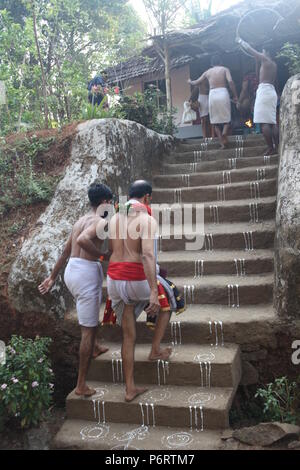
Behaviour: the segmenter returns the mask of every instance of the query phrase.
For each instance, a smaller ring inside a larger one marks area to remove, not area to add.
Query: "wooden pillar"
[[[167,109],[170,114],[172,110],[172,95],[171,91],[170,62],[170,55],[168,45],[166,41],[164,41],[164,51],[165,71],[166,89],[167,105]]]

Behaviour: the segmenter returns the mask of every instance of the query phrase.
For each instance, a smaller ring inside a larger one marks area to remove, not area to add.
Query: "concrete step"
[[[158,175],[153,177],[154,185],[154,189],[161,188],[175,188],[201,186],[209,186],[214,184],[218,185],[227,184],[229,178],[232,184],[244,181],[253,181],[257,180],[258,176],[257,170],[264,171],[265,179],[272,179],[277,177],[278,169],[277,165],[272,166],[253,168],[245,168],[237,170],[227,170],[224,175],[224,171],[197,173],[189,174],[187,179],[187,175]]]
[[[130,424],[108,422],[105,425],[100,423],[83,420],[67,419],[56,436],[52,445],[52,449],[59,450],[112,450],[116,451],[121,450],[133,451],[142,450],[170,450],[174,451],[187,450],[218,450],[222,445],[221,435],[223,430],[210,430],[205,428],[203,432],[194,430],[188,430],[180,428],[172,428],[165,426],[137,426]]]
[[[161,267],[167,271],[168,275],[171,279],[175,276],[180,277],[193,276],[197,276],[201,275],[206,276],[223,274],[234,275],[240,274],[245,272],[247,276],[255,274],[269,273],[274,271],[274,255],[272,250],[257,250],[243,253],[239,251],[228,251],[204,252],[200,254],[192,252],[172,252],[160,253],[158,261]],[[237,283],[240,277],[237,276]]]
[[[247,199],[224,201],[221,202],[216,200],[204,203],[204,224],[217,224],[239,222],[245,222],[253,224],[275,218],[276,208],[276,198],[271,196],[266,198],[260,198],[259,200]],[[172,226],[181,213],[182,220],[184,220],[184,208],[177,204],[165,204],[156,206],[152,204],[153,215],[160,224],[169,224],[169,219]],[[196,208],[194,204],[192,208],[192,216],[194,221],[196,221]]]
[[[175,352],[180,349],[191,343],[202,345],[206,344],[214,346],[222,340],[221,336],[220,321],[222,322],[223,330],[223,335],[225,343],[234,343],[239,345],[250,344],[256,345],[263,344],[266,349],[268,348],[275,349],[277,342],[274,343],[274,328],[276,324],[276,315],[272,303],[266,305],[249,305],[245,306],[241,305],[240,308],[230,308],[215,304],[207,305],[192,305],[183,313],[179,315],[172,314],[171,322],[180,322],[181,330],[182,345],[175,346]],[[150,353],[150,344],[153,338],[153,333],[146,325],[146,315],[144,312],[138,319],[136,324],[137,334],[137,343],[149,344],[148,350]],[[103,326],[99,331],[99,336],[105,342],[118,342],[121,346],[122,336],[121,327],[117,326]],[[174,341],[174,325],[168,327],[164,336],[163,341],[170,344]],[[76,312],[69,312],[68,319],[68,323],[72,321],[80,336],[80,330],[77,324]],[[179,333],[177,327],[176,334],[177,341],[179,344]],[[103,311],[104,307],[102,307],[100,317],[103,318]],[[208,322],[212,322],[211,327]],[[214,322],[218,322],[216,326]]]
[[[207,345],[187,344],[183,348],[179,348],[175,350],[169,360],[168,370],[163,371],[162,364],[148,361],[149,348],[144,345],[138,344],[135,350],[135,358],[134,375],[137,383],[145,382],[159,386],[164,384],[171,385],[180,385],[185,387],[191,385],[202,387],[227,387],[237,388],[240,378],[241,372],[240,353],[238,345],[226,345],[217,349]],[[111,383],[123,382],[123,372],[121,375],[121,365],[117,364],[115,359],[121,359],[120,343],[105,343],[109,347],[109,351],[91,362],[88,376],[88,380],[93,381],[101,380],[102,382]],[[199,362],[203,363],[202,374],[200,369]],[[212,363],[210,372],[209,373],[208,362]],[[208,363],[205,369],[204,362]]]
[[[160,227],[160,232],[163,238],[159,241],[159,251],[198,251],[231,250],[241,250],[250,251],[245,248],[253,248],[254,250],[261,249],[269,249],[274,247],[274,223],[270,221],[256,224],[243,223],[221,224],[217,225],[211,224],[204,224],[205,236],[201,238],[199,230],[197,233],[200,241],[192,246],[186,244],[191,244],[195,237],[195,233],[190,226],[186,226],[184,232],[186,236],[180,236],[184,228],[180,225],[175,225],[170,227],[170,237],[165,226]]]
[[[256,275],[241,277],[225,275],[213,275],[201,278],[185,277],[173,277],[171,280],[177,287],[186,300],[187,305],[195,304],[218,304],[228,307],[229,303],[229,296],[228,285],[234,285],[233,293],[231,293],[231,302],[241,306],[250,305],[267,304],[271,302],[273,297],[274,274],[263,274]],[[103,289],[103,295],[105,299],[107,295],[106,283],[104,280]],[[235,288],[238,284],[238,289]]]
[[[202,139],[200,140],[189,140],[184,142],[180,142],[175,148],[180,152],[184,152],[193,150],[197,151],[210,150],[218,150],[222,151],[220,143],[218,139],[214,139],[210,141],[206,142]],[[245,148],[253,147],[262,146],[266,147],[265,141],[263,137],[262,138],[252,139],[244,139],[242,143],[237,142],[234,140],[229,141],[228,149],[234,149],[242,147]]]
[[[233,200],[254,198],[253,202],[265,197],[274,196],[277,194],[277,179],[270,179],[264,181],[242,182],[219,186],[219,185],[194,187],[190,188],[186,187],[178,189],[169,189],[155,188],[153,191],[153,203],[190,203],[192,202],[197,203],[220,200]]]
[[[248,146],[255,145],[258,143],[266,143],[262,134],[249,134],[247,135],[239,136],[233,135],[228,137],[229,145],[234,146],[238,145],[238,139],[242,139],[244,146]],[[220,146],[218,137],[205,139],[201,137],[198,138],[178,139],[178,144],[193,145],[197,145],[199,146],[207,141],[209,146],[216,145]]]
[[[237,149],[216,150],[212,150],[198,151],[190,151],[180,152],[175,150],[168,155],[164,157],[164,162],[172,164],[179,163],[190,163],[210,161],[220,160],[232,158],[248,158],[260,156],[264,156],[265,146],[260,146],[256,147],[252,147]]]
[[[231,170],[237,168],[237,169],[253,167],[257,168],[262,167],[264,168],[270,166],[278,165],[278,155],[272,156],[267,161],[264,156],[255,156],[247,158],[239,158],[233,161],[232,158],[223,158],[218,160],[210,161],[204,161],[196,163],[184,163],[174,164],[163,163],[162,168],[162,172],[164,175],[173,176],[171,175],[193,174],[201,172],[210,172]]]
[[[143,408],[145,424],[149,423],[145,403],[154,403],[155,426],[164,426],[177,427],[190,429],[190,406],[201,404],[203,408],[203,429],[224,429],[229,427],[229,412],[234,396],[235,390],[231,388],[213,388],[208,389],[197,386],[167,386],[155,387],[148,384],[138,384],[148,389],[148,393],[143,394],[130,403],[125,402],[125,386],[121,384],[108,384],[104,382],[89,381],[88,386],[98,389],[99,397],[99,406],[102,419],[102,402],[105,402],[105,418],[107,423],[127,423],[139,425],[143,424],[142,412],[140,403],[144,404]],[[68,396],[66,403],[67,418],[94,421],[99,419],[97,403],[92,400],[97,400],[97,396],[86,398],[78,397],[73,390]],[[152,410],[148,408],[150,426],[153,421]],[[198,408],[198,425],[200,422],[200,412]]]

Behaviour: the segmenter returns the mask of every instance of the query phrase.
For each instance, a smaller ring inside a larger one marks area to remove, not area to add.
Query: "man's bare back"
[[[260,83],[269,83],[273,85],[275,85],[276,80],[277,76],[277,64],[269,58],[265,57],[261,62],[260,75]]]
[[[154,219],[145,212],[136,212],[136,214],[127,216],[119,213],[113,216],[110,222],[110,240],[112,255],[110,261],[113,262],[121,262],[142,263],[143,259],[142,255],[143,249],[142,243],[146,244],[148,239],[153,244],[154,233],[156,229],[156,223]]]
[[[80,235],[89,228],[96,225],[99,227],[99,230],[103,230],[107,224],[107,222],[94,213],[89,213],[79,219],[75,224],[72,231],[71,238],[71,258],[79,258],[91,261],[98,261],[98,257],[92,255],[82,248],[78,242]],[[98,250],[100,250],[103,243],[103,241],[96,236],[92,240],[93,243]]]
[[[219,88],[225,88],[228,86],[228,82],[232,81],[231,74],[228,68],[227,68],[223,66],[215,66],[206,71],[205,74],[209,84],[210,88],[210,89]]]

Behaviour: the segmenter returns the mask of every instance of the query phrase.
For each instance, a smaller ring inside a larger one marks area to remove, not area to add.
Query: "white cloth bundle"
[[[184,110],[182,118],[181,124],[187,124],[197,119],[197,116],[195,111],[191,109],[191,104],[187,101],[185,102],[184,103]]]

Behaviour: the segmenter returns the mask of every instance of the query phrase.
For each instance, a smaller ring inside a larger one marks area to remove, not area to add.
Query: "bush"
[[[120,102],[122,110],[126,119],[139,123],[150,129],[162,134],[172,135],[175,130],[174,119],[175,109],[173,109],[171,114],[167,111],[166,107],[158,107],[157,100],[158,95],[162,97],[162,93],[154,88],[145,90],[144,94],[140,93],[136,93],[131,96],[123,96]]]
[[[53,374],[50,361],[47,357],[49,346],[51,342],[51,338],[40,338],[38,337],[34,340],[13,336],[9,344],[6,348],[6,363],[0,366],[0,423],[4,423],[10,420],[14,421],[23,428],[37,425],[48,413],[52,401],[53,387]]]
[[[117,118],[121,119],[125,117],[119,104],[117,103],[112,104],[108,109],[104,107],[108,100],[107,96],[105,96],[99,105],[94,105],[89,102],[82,111],[82,119],[85,120],[98,119],[113,118]]]
[[[0,145],[0,216],[3,215],[11,209],[39,202],[47,202],[51,199],[59,179],[55,176],[48,176],[44,174],[38,174],[34,169],[34,164],[38,155],[48,150],[53,142],[54,138],[38,139],[36,135],[16,143],[13,147]]]
[[[296,424],[298,420],[299,406],[299,397],[298,384],[295,382],[290,382],[286,376],[275,380],[274,383],[270,383],[264,388],[258,389],[255,397],[259,397],[263,402],[263,411],[265,419],[269,421],[278,421],[287,423]]]
[[[300,73],[300,47],[298,44],[294,44],[286,43],[282,48],[280,52],[277,56],[279,58],[283,58],[287,59],[285,65],[287,65],[291,76]]]

